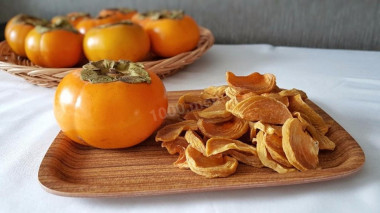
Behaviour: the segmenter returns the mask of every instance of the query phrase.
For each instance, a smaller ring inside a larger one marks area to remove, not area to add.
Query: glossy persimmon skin
[[[86,56],[90,61],[95,61],[104,59],[115,60],[121,60],[119,59],[127,60],[135,62],[137,61],[141,61],[148,55],[150,48],[150,42],[148,34],[138,25],[134,24],[131,25],[127,24],[118,24],[103,28],[94,28],[87,32],[84,38],[83,48]]]
[[[98,16],[101,17],[105,17],[114,16],[121,20],[131,20],[134,15],[138,12],[133,10],[129,12],[123,12],[122,10],[114,9],[103,9],[99,12]]]
[[[69,13],[65,16],[58,16],[54,17],[51,19],[51,23],[55,23],[59,22],[62,17],[67,19],[67,20],[75,29],[79,22],[80,22],[85,19],[90,19],[90,18],[89,14],[78,12],[71,12],[73,13]]]
[[[27,57],[35,64],[45,67],[55,67],[53,68],[71,67],[77,64],[81,59],[83,55],[82,50],[83,35],[71,31],[63,30],[53,30],[43,33],[38,32],[35,28],[28,33],[25,39],[25,49]]]
[[[148,71],[151,78],[151,84],[143,83],[131,84],[118,81],[119,82],[102,83],[94,84],[80,79],[80,69],[77,69],[65,76],[58,86],[56,91],[54,105],[54,112],[56,119],[64,134],[74,141],[78,143],[104,149],[109,149],[130,147],[140,143],[149,137],[162,123],[165,118],[168,105],[168,101],[164,85],[155,73]]]
[[[25,39],[27,35],[34,27],[33,25],[21,23],[16,23],[16,21],[17,17],[15,17],[8,21],[6,25],[5,30],[5,38],[8,44],[14,52],[18,55],[26,57],[25,46]]]
[[[196,22],[188,15],[184,15],[183,19],[169,19],[149,20],[142,24],[147,32],[151,41],[152,51],[156,54],[162,57],[171,57],[181,53],[189,51],[193,49],[197,46],[200,36],[199,28]]]
[[[135,23],[140,25],[141,26],[145,29],[146,24],[151,21],[153,21],[148,17],[142,19],[141,20],[140,15],[141,14],[137,13],[133,16],[132,15],[131,21]]]
[[[111,24],[116,23],[121,21],[118,17],[114,16],[106,16],[108,17],[90,18],[85,18],[78,22],[75,26],[75,27],[81,34],[85,34],[91,29],[98,26],[107,24]]]

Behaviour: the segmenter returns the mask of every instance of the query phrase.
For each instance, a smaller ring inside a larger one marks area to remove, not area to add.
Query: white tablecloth
[[[31,85],[22,79],[0,71],[0,212],[126,212],[136,212],[140,213],[156,211],[167,212],[240,212],[246,210],[257,212],[343,212],[380,212],[380,52],[275,47],[267,45],[214,45],[199,61],[174,75],[164,80],[167,90],[199,89],[212,85],[220,85],[225,83],[224,72],[230,70],[241,76],[256,71],[263,73],[275,73],[278,85],[284,88],[298,88],[306,91],[310,99],[324,109],[354,137],[366,153],[366,163],[361,171],[349,177],[331,181],[299,185],[239,190],[159,196],[131,198],[73,198],[56,196],[45,191],[41,186],[37,177],[39,166],[46,152],[59,130],[54,118],[52,108],[54,90]]]

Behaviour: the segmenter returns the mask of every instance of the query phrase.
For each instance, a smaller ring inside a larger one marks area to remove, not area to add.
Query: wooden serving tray
[[[177,168],[172,165],[178,156],[168,154],[165,148],[161,148],[160,143],[155,142],[153,136],[137,146],[128,149],[104,150],[87,147],[74,143],[61,132],[56,137],[41,163],[38,176],[40,182],[48,192],[63,196],[96,197],[140,196],[218,190],[236,189],[285,185],[324,181],[345,177],[358,171],[363,165],[365,161],[364,153],[359,145],[345,130],[320,108],[308,100],[309,104],[326,120],[333,124],[327,136],[336,143],[336,149],[332,151],[320,151],[320,165],[323,169],[304,172],[295,172],[283,174],[279,174],[268,168],[256,168],[240,164],[235,174],[226,178],[207,179],[190,171]],[[175,104],[179,97],[189,91],[179,91],[175,92],[168,92],[169,102],[169,115],[175,115]]]

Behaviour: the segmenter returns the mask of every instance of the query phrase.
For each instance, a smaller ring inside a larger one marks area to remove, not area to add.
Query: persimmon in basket
[[[74,141],[81,144],[105,149],[130,147],[142,142],[152,134],[162,123],[166,115],[168,104],[165,88],[162,82],[155,73],[145,69],[142,64],[125,61],[116,61],[103,60],[85,64],[82,69],[77,69],[65,76],[58,86],[56,91],[54,105],[54,113],[57,121],[64,134]]]
[[[115,23],[119,22],[121,20],[116,16],[105,16],[105,17],[87,18],[84,19],[79,22],[75,27],[80,33],[85,34],[91,29],[98,26],[103,25]]]
[[[134,62],[143,60],[148,54],[150,49],[150,43],[149,38],[147,34],[140,26],[129,21],[123,21],[123,22],[112,24],[99,26],[91,29],[85,35],[83,44],[84,50],[86,56],[90,61],[94,61],[103,59],[116,60],[120,60],[120,59],[133,61]]]
[[[179,54],[185,52],[192,50],[196,47],[200,37],[199,27],[198,26],[194,19],[187,15],[181,10],[164,10],[160,11],[152,11],[145,13],[139,13],[135,15],[131,20],[140,24],[147,32],[150,38],[152,47],[152,51],[159,56],[164,57],[171,57]]]
[[[131,19],[137,12],[136,10],[128,8],[106,8],[108,9],[103,9],[99,12],[98,16],[101,17],[115,16],[116,17],[120,19],[118,20],[131,20]]]
[[[77,64],[81,60],[83,55],[82,48],[83,36],[77,31],[68,23],[63,20],[63,21],[58,24],[60,25],[52,24],[44,26],[37,26],[32,30],[28,34],[25,39],[25,50],[26,54],[30,61],[40,66],[47,67],[52,67],[56,68],[65,67],[71,67]]]
[[[89,13],[79,12],[73,12],[69,13],[64,16],[56,16],[51,19],[51,23],[55,23],[63,21],[60,19],[64,19],[70,23],[74,27],[76,27],[80,21],[84,20],[82,19],[87,19],[91,17]]]
[[[28,33],[37,25],[41,25],[49,23],[46,20],[23,14],[20,14],[16,16],[9,20],[5,28],[5,38],[8,44],[13,51],[18,55],[26,57],[25,46],[25,39]]]

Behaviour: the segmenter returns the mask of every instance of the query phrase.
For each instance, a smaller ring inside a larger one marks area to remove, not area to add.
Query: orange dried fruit
[[[198,112],[201,110],[191,110],[193,111],[186,112],[186,113],[183,117],[183,119],[188,120],[193,120],[197,121],[199,119]]]
[[[308,104],[304,102],[300,94],[297,95],[289,97],[289,109],[293,112],[299,112],[307,116],[309,119],[312,125],[320,132],[324,135],[328,132],[329,126],[320,115],[311,108]]]
[[[287,90],[283,90],[278,93],[281,96],[285,97],[292,96],[301,95],[302,99],[306,99],[308,98],[306,93],[304,91],[293,88],[294,89]]]
[[[203,154],[206,155],[206,149],[205,144],[200,136],[195,132],[191,130],[187,130],[189,131],[186,131],[185,138],[188,143],[194,148]]]
[[[175,166],[182,169],[189,169],[189,166],[187,162],[185,152],[181,152],[180,151],[179,156],[175,162],[172,164]]]
[[[254,122],[249,122],[249,126],[250,130],[249,128],[250,132],[249,135],[250,141],[253,141],[254,138],[255,140],[256,136],[257,130],[254,126]]]
[[[222,118],[224,117],[218,118],[208,118],[210,119],[203,118],[204,123],[205,122],[214,124],[226,122],[230,121],[233,117],[234,119],[234,116],[232,114],[228,117]]]
[[[197,123],[199,129],[202,133],[204,135],[210,138],[217,137],[221,138],[234,139],[240,138],[242,136],[246,133],[249,127],[248,122],[242,119],[236,118],[238,117],[234,117],[230,120],[225,122],[217,123],[210,123],[206,121],[203,119],[199,119]]]
[[[226,101],[225,99],[220,99],[216,101],[215,101],[211,106],[205,109],[198,112],[198,116],[201,118],[211,119],[216,118],[229,118],[231,117],[231,113],[227,111],[225,107]]]
[[[272,74],[261,74],[256,72],[251,74],[247,76],[237,76],[231,72],[227,72],[226,74],[226,78],[228,85],[236,90],[241,92],[244,91],[250,91],[255,93],[258,94],[269,92],[273,90],[275,88],[276,84],[276,79],[274,75]]]
[[[206,143],[206,156],[209,156],[218,154],[231,150],[235,150],[252,154],[257,155],[257,153],[256,148],[252,146],[242,142],[238,140],[229,139],[221,138],[210,138]]]
[[[244,100],[254,96],[258,96],[256,93],[252,92],[248,92],[246,93],[237,95],[236,98],[238,102],[240,102]]]
[[[182,152],[184,152],[189,143],[188,143],[184,137],[178,137],[175,140],[171,141],[165,141],[161,143],[161,147],[165,147],[167,149],[168,153],[172,155],[175,154]]]
[[[177,112],[180,114],[184,114],[189,111],[206,108],[206,107],[210,106],[213,102],[212,100],[208,99],[203,99],[200,94],[201,93],[188,93],[186,94],[181,96],[178,101],[177,104]]]
[[[256,121],[258,122],[249,122],[249,126],[256,131],[259,130],[260,130],[268,134],[275,134],[281,137],[282,135],[282,128],[283,127],[274,125],[266,124],[262,123],[261,121]]]
[[[223,85],[221,86],[211,86],[207,88],[205,88],[201,94],[201,98],[206,99],[217,99],[221,98],[225,96],[225,89],[229,86]]]
[[[225,105],[225,109],[230,112],[234,109],[239,102],[236,97],[231,97],[230,100],[227,101]]]
[[[164,142],[165,141],[172,141],[176,139],[182,132],[182,131],[191,130],[196,130],[198,129],[197,124],[197,122],[193,120],[187,120],[181,122],[168,125],[159,130],[156,135],[155,140]]]
[[[295,167],[301,171],[305,171],[311,169],[317,169],[319,161],[318,157],[319,147],[318,142],[313,139],[308,133],[304,131],[304,127],[300,121],[296,118],[292,118],[287,120],[284,124],[282,128],[282,133],[283,137],[282,142],[283,149],[289,162]]]
[[[336,145],[335,144],[334,142],[329,139],[329,138],[322,134],[318,131],[316,129],[309,121],[309,120],[306,116],[301,113],[297,112],[292,113],[300,120],[302,124],[306,126],[306,129],[311,135],[314,139],[315,140],[319,142],[319,150],[334,150]]]
[[[292,164],[289,163],[283,150],[282,143],[282,138],[275,134],[266,134],[264,142],[267,149],[267,150],[273,159],[274,160],[282,165],[286,167],[292,167]]]
[[[266,135],[267,134],[262,131],[259,131],[257,135],[257,148],[258,156],[264,166],[270,168],[279,173],[285,173],[295,171],[297,171],[293,168],[289,168],[285,167],[273,160],[273,159],[268,152],[266,147],[265,145]]]
[[[242,152],[234,150],[229,150],[224,153],[234,158],[240,162],[244,164],[258,168],[262,168],[263,166],[263,165],[257,155],[255,155],[250,153]]]
[[[240,94],[239,91],[238,91],[233,88],[228,86],[225,90],[225,93],[227,97],[232,98],[236,98],[236,96]]]
[[[253,96],[238,103],[232,109],[226,107],[231,113],[240,118],[250,121],[262,121],[263,123],[276,124],[283,124],[287,119],[293,117],[288,109],[283,103],[272,98],[261,96]]]
[[[215,155],[207,157],[197,150],[191,146],[188,146],[185,152],[187,161],[190,169],[197,174],[207,177],[207,178],[224,177],[230,176],[231,174],[235,173],[238,163],[238,161],[232,157],[220,155]]]
[[[170,155],[171,153],[172,155],[178,153],[179,155],[178,159],[172,164],[175,166],[181,168],[189,168],[186,160],[185,151],[188,145],[188,143],[185,138],[181,137],[179,137],[172,141],[166,141],[162,142],[161,146],[166,148]]]
[[[261,94],[261,96],[273,98],[281,102],[286,106],[288,107],[289,105],[289,101],[287,96],[282,96],[278,93],[265,93]]]

